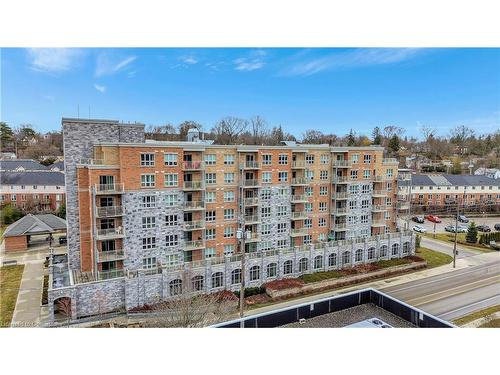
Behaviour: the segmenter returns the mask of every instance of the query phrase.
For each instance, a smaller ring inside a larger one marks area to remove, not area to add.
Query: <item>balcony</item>
[[[290,234],[291,237],[296,237],[303,236],[308,234],[308,228],[300,228],[296,229],[291,229]]]
[[[122,206],[109,206],[105,207],[97,207],[96,210],[96,217],[100,218],[104,218],[122,216],[123,214],[123,210]]]
[[[118,183],[114,184],[96,184],[95,186],[95,190],[96,194],[101,194],[99,195],[106,194],[122,194],[124,191],[124,184],[122,183]]]
[[[196,221],[185,221],[183,224],[184,231],[202,230],[203,229],[205,228],[205,222],[202,220],[198,220]]]
[[[306,195],[292,195],[291,200],[292,203],[304,203],[308,202],[308,196]]]
[[[351,166],[351,161],[347,160],[334,160],[333,163],[333,167],[336,168],[350,168]]]
[[[386,176],[380,175],[382,176],[374,176],[373,179],[374,182],[382,182],[391,181],[392,179],[392,177]]]
[[[197,240],[195,241],[185,241],[184,244],[184,250],[186,251],[190,251],[199,249],[203,249],[205,246],[205,244],[203,240]]]
[[[372,196],[375,197],[386,197],[388,194],[389,193],[385,190],[375,190],[372,192]]]
[[[260,223],[260,220],[259,215],[245,215],[244,217],[244,221],[245,225],[248,225]]]
[[[97,279],[100,280],[106,280],[115,278],[124,277],[125,275],[125,270],[123,269],[115,269],[117,270],[99,271],[97,273]]]
[[[260,169],[260,163],[255,161],[247,161],[241,164],[240,163],[240,168],[243,169]]]
[[[307,212],[305,211],[296,211],[291,213],[291,219],[294,220],[298,220],[307,219]]]
[[[339,200],[343,200],[348,199],[349,195],[349,193],[347,192],[336,192],[334,196],[333,195],[333,199]]]
[[[305,161],[293,161],[291,167],[293,169],[305,169],[306,167]]]
[[[187,191],[200,190],[204,190],[204,182],[202,181],[187,181],[183,183],[183,189]]]
[[[251,197],[249,198],[244,198],[243,203],[244,201],[244,205],[248,207],[249,206],[257,206],[259,203],[259,198],[257,197]]]
[[[184,209],[185,211],[204,210],[205,208],[205,202],[203,201],[185,201],[184,204]]]
[[[384,158],[382,161],[383,164],[394,164],[398,165],[399,163],[398,159],[394,158]]]
[[[305,186],[309,185],[309,180],[303,177],[299,177],[301,178],[292,178],[291,183],[291,185]]]
[[[385,220],[379,219],[374,219],[373,221],[372,219],[371,226],[374,227],[384,227],[386,224]]]
[[[348,212],[347,208],[345,207],[337,207],[339,208],[334,208],[332,212],[332,215],[338,216],[342,216],[347,214]]]
[[[183,169],[187,171],[189,170],[193,171],[198,170],[200,170],[204,168],[204,162],[202,161],[184,161],[183,164]]]
[[[125,237],[125,234],[123,228],[111,228],[109,229],[97,229],[96,234],[96,236],[97,240],[116,239]]]
[[[121,260],[123,260],[125,257],[124,251],[121,249],[116,249],[118,250],[106,251],[101,251],[97,252],[97,261],[98,263],[105,262]]]
[[[349,176],[335,176],[332,178],[332,182],[335,184],[346,184],[350,182],[351,181]]]
[[[256,179],[249,179],[247,180],[242,180],[242,186],[245,187],[251,188],[255,188],[260,186],[260,181]]]
[[[387,209],[386,205],[372,205],[372,212],[385,212]]]
[[[245,242],[248,243],[252,243],[261,241],[261,235],[260,233],[252,232],[250,238],[245,239]]]
[[[345,223],[334,223],[332,229],[337,232],[346,231],[347,229],[347,224]]]
[[[410,207],[410,203],[408,202],[398,202],[397,204],[397,208],[400,210],[408,210]]]

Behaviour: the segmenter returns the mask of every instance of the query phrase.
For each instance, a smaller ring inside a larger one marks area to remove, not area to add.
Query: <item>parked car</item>
[[[500,231],[500,223],[498,223],[494,225],[494,228],[496,231]]]
[[[481,232],[491,232],[491,228],[487,225],[478,225],[477,228],[478,231]]]
[[[495,250],[500,251],[500,244],[497,244],[496,241],[490,241],[489,244],[489,246]]]
[[[426,218],[429,221],[436,223],[441,223],[442,221],[438,216],[434,215],[427,215]]]
[[[59,237],[59,244],[61,245],[65,245],[67,242],[67,238],[66,236],[63,236]]]
[[[459,225],[458,226],[458,233],[466,233],[468,232],[468,228],[467,226]]]
[[[458,221],[465,223],[468,223],[469,221],[469,219],[464,215],[459,215],[458,217]]]
[[[424,221],[425,221],[423,216],[413,216],[412,219],[415,222],[420,223],[424,223]]]
[[[447,225],[444,229],[446,230],[444,231],[455,233],[455,226],[453,225]]]
[[[412,229],[417,232],[424,233],[427,231],[425,227],[421,225],[415,225]]]

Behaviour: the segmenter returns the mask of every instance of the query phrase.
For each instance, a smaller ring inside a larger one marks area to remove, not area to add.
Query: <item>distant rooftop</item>
[[[23,185],[30,186],[28,185],[49,186],[65,186],[65,175],[60,171],[56,171],[44,170],[42,171],[8,171],[2,172],[1,177],[1,185]]]
[[[481,175],[463,175],[441,174],[414,174],[412,177],[412,185],[417,186],[500,186],[500,179],[495,179]]]
[[[48,170],[49,168],[43,165],[37,161],[30,159],[14,159],[10,160],[0,160],[0,170],[5,171],[29,171],[27,170],[33,171]]]
[[[56,231],[65,230],[67,225],[65,220],[52,214],[44,214],[36,215],[28,214],[9,226],[2,236],[7,237],[47,233],[51,233]]]

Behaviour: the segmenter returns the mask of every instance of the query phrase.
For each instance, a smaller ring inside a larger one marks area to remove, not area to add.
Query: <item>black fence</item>
[[[368,303],[372,303],[389,312],[409,322],[417,327],[426,328],[451,328],[455,326],[443,320],[433,316],[374,289],[369,288],[358,291],[352,292],[339,296],[330,297],[316,301],[251,316],[222,323],[212,326],[218,328],[273,328],[297,322],[301,319],[308,319]]]

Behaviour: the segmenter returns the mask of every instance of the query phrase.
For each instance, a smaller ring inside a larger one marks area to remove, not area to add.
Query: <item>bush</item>
[[[490,241],[500,241],[500,232],[492,232],[494,233],[490,233],[482,234],[479,239],[479,243],[481,244],[488,245]]]
[[[418,249],[420,248],[421,244],[421,236],[417,234],[415,240],[415,248]]]
[[[248,287],[250,288],[245,288],[244,293],[244,297],[246,298],[250,296],[261,294],[264,294],[265,292],[265,288],[261,287]],[[240,293],[239,291],[235,291],[234,293],[239,299]]]
[[[18,220],[22,217],[24,216],[23,212],[14,206],[10,205],[7,205],[1,209],[0,219],[0,223],[7,225],[8,225]]]
[[[466,242],[471,243],[477,243],[477,239],[478,233],[476,226],[474,222],[471,222],[471,223],[468,228],[468,230],[466,234]]]

